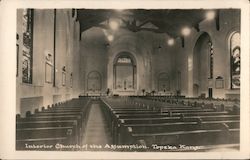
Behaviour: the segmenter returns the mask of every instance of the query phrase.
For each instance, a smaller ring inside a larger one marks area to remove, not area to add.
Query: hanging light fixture
[[[167,42],[169,46],[175,45],[174,44],[174,40],[175,39],[171,38],[170,39],[169,38]]]
[[[107,38],[109,42],[112,42],[114,40],[114,36],[112,35],[108,35]]]
[[[211,10],[210,10],[206,12],[206,19],[209,20],[213,20],[214,19],[216,15],[215,11]]]
[[[119,21],[117,20],[119,19],[115,19],[113,18],[109,20],[109,26],[111,30],[115,31],[119,29],[120,25]]]
[[[182,34],[185,36],[186,36],[190,35],[191,31],[192,30],[188,27],[184,27],[182,30]]]

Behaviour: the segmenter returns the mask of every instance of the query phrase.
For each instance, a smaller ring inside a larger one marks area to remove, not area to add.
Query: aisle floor
[[[97,102],[93,102],[93,104],[91,104],[91,108],[89,114],[88,122],[87,123],[86,132],[83,139],[83,144],[94,145],[100,145],[104,146],[107,144],[111,144],[111,138],[110,134],[108,130],[108,127],[106,123],[105,118],[100,107],[101,107],[98,101]]]

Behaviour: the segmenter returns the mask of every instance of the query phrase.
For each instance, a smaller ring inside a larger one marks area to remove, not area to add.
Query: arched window
[[[214,54],[213,45],[211,41],[209,41],[208,44],[208,55],[209,53],[208,58],[209,62],[207,63],[209,64],[208,69],[209,69],[208,73],[209,73],[208,77],[211,79],[213,79],[213,70],[214,58]]]
[[[240,33],[238,32],[236,32],[232,34],[230,38],[230,53],[231,73],[231,88],[234,89],[239,89],[240,87],[240,49]]]
[[[22,68],[22,82],[25,83],[32,83],[32,68],[33,50],[33,14],[33,10],[31,9],[24,9],[23,14],[23,48],[22,55],[23,53]]]
[[[134,90],[135,88],[135,82],[136,66],[134,60],[129,56],[130,55],[125,53],[121,55],[115,60],[114,67],[114,89],[122,91],[130,90]]]

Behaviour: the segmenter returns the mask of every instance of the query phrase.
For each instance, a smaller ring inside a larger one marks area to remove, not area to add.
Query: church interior
[[[190,151],[239,150],[240,138],[240,26],[241,13],[239,9],[125,9],[121,10],[115,9],[17,9],[16,45],[17,49],[16,80],[16,150],[32,150],[83,151],[87,150],[100,151]]]

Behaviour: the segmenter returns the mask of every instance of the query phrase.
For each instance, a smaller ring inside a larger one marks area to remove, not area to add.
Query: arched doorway
[[[87,80],[87,90],[90,91],[94,91],[92,92],[99,91],[97,92],[101,91],[102,86],[101,83],[101,74],[99,72],[95,71],[90,71],[92,72],[89,72]]]
[[[134,58],[130,53],[126,52],[122,52],[115,58],[114,63],[113,69],[114,69],[113,75],[114,79],[114,89],[117,91],[134,91],[136,88],[136,63]]]
[[[196,42],[193,52],[193,96],[197,97],[200,96],[204,97],[205,96],[212,98],[212,91],[213,93],[212,87],[209,82],[212,82],[213,76],[213,64],[214,58],[213,53],[214,55],[213,44],[211,38],[208,33],[204,32],[200,36]]]

